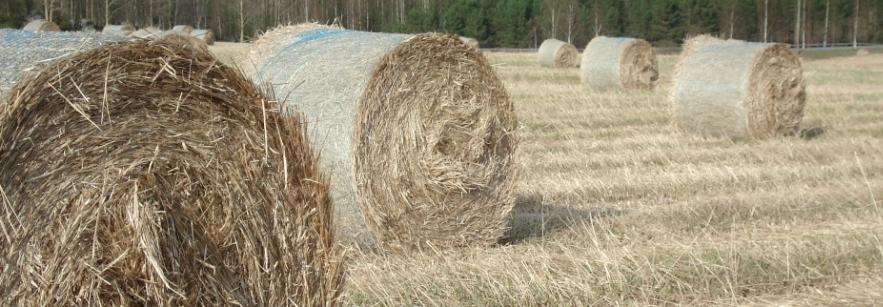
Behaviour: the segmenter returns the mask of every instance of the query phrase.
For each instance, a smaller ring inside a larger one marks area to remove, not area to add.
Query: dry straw
[[[106,35],[128,36],[134,32],[135,28],[127,23],[122,25],[107,25],[102,29],[102,33]]]
[[[586,47],[583,53],[581,68],[581,80],[587,86],[594,89],[635,89],[652,90],[655,86],[658,79],[658,66],[655,51],[649,43],[642,39],[626,38],[616,38],[600,36],[593,39]]]
[[[321,149],[321,165],[332,177],[338,229],[348,242],[362,243],[374,238],[384,247],[395,251],[429,247],[440,248],[493,244],[501,237],[514,201],[516,120],[511,101],[486,59],[477,50],[467,47],[454,35],[436,34],[406,35],[362,32],[333,29],[315,29],[297,34],[293,42],[262,64],[256,79],[274,84],[276,93],[283,97],[298,97],[289,107],[297,106],[302,109],[311,125],[310,136]]]
[[[0,115],[0,183],[3,187],[0,226],[0,306],[334,306],[341,290],[342,272],[341,258],[332,237],[330,200],[298,116],[283,119],[274,104],[237,71],[218,62],[208,53],[159,41],[141,41],[104,46],[59,61],[18,84]]]
[[[567,68],[576,67],[579,63],[579,51],[571,44],[555,39],[546,39],[541,45],[538,51],[538,61],[540,66],[547,67]]]
[[[57,32],[61,31],[60,27],[56,24],[54,22],[41,19],[36,19],[24,25],[23,30],[27,31],[40,32]]]
[[[802,118],[805,102],[805,83],[799,58],[784,44],[751,43],[734,40],[722,40],[703,35],[688,40],[676,68],[674,83],[671,92],[674,122],[682,129],[702,135],[723,136],[735,139],[752,138],[765,138],[781,135],[791,135],[797,132]]]

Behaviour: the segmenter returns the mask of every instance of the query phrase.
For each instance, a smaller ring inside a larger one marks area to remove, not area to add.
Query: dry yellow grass
[[[498,247],[411,255],[388,255],[376,250],[352,250],[346,298],[353,305],[460,305],[475,306],[736,304],[771,305],[835,305],[866,304],[881,296],[883,261],[883,93],[883,55],[804,62],[808,96],[804,128],[821,127],[828,131],[812,139],[792,138],[739,142],[681,134],[670,122],[670,107],[666,99],[674,56],[660,56],[661,79],[655,93],[595,92],[581,87],[577,70],[537,69],[533,54],[489,54],[490,58],[514,99],[520,123],[522,176],[517,186],[518,200],[509,238]]]
[[[883,55],[804,61],[808,98],[803,128],[826,128],[826,132],[812,139],[788,138],[741,142],[699,137],[678,131],[671,123],[667,98],[675,56],[659,57],[661,79],[654,93],[591,91],[580,85],[578,71],[536,67],[534,54],[486,53],[513,97],[520,124],[522,174],[517,187],[518,200],[508,239],[495,248],[462,250],[435,254],[389,255],[377,250],[351,250],[346,300],[352,305],[521,306],[572,305],[667,305],[684,304],[805,306],[810,305],[873,305],[883,299],[883,210]],[[245,45],[220,50],[232,54]]]

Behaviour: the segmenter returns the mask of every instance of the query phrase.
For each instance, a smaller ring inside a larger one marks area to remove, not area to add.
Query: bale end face
[[[298,118],[282,118],[274,103],[235,70],[219,63],[207,53],[162,41],[141,40],[93,49],[61,60],[19,82],[6,106],[0,112],[0,183],[6,203],[0,207],[0,221],[5,231],[0,238],[0,259],[4,260],[0,282],[3,303],[15,306],[144,305],[150,306],[231,305],[286,306],[335,305],[343,278],[341,259],[332,237],[330,200]]]
[[[503,86],[484,57],[476,50],[459,43],[456,36],[441,34],[420,34],[405,40],[383,58],[363,91],[356,117],[356,130],[354,134],[356,183],[360,199],[359,203],[369,227],[384,246],[393,250],[428,248],[445,248],[494,244],[503,234],[514,200],[513,194],[516,171],[514,156],[517,140],[514,133],[517,124],[512,104]]]

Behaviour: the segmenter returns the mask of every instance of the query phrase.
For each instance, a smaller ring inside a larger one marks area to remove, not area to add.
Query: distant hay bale
[[[188,35],[180,35],[176,33],[171,33],[170,35],[166,35],[163,39],[166,44],[173,45],[177,47],[184,48],[189,48],[194,49],[198,51],[206,53],[210,53],[208,46],[204,41]]]
[[[856,53],[856,56],[865,56],[870,55],[870,51],[868,49],[864,48],[861,48],[863,49],[859,49]]]
[[[146,27],[148,28],[143,28],[131,33],[130,36],[135,38],[150,39],[158,39],[164,37],[164,33],[161,29],[154,27]]]
[[[36,19],[24,25],[23,30],[27,31],[38,32],[57,32],[62,31],[58,25],[51,21],[40,19]]]
[[[546,39],[541,45],[538,51],[538,61],[541,66],[546,67],[568,68],[575,67],[579,64],[579,52],[574,45],[555,39]]]
[[[343,270],[341,255],[332,237],[330,200],[299,116],[283,118],[274,104],[235,69],[219,63],[207,53],[156,41],[138,41],[103,46],[59,61],[21,82],[0,114],[0,183],[4,192],[0,215],[0,260],[0,288],[5,306],[333,306],[340,295]]]
[[[581,67],[581,81],[590,88],[599,89],[608,89],[612,88],[653,90],[658,79],[658,66],[655,51],[649,43],[642,39],[626,38],[615,38],[600,36],[594,38],[586,47],[583,53]]]
[[[735,139],[754,138],[760,139],[781,135],[793,135],[798,131],[805,105],[805,83],[799,58],[785,44],[752,43],[734,40],[720,40],[705,35],[688,40],[677,65],[671,94],[674,122],[684,130],[702,135],[723,136]]]
[[[102,31],[103,34],[107,35],[128,36],[134,32],[135,28],[127,23],[122,25],[105,25]]]
[[[479,41],[477,39],[468,37],[462,37],[461,35],[460,40],[468,46],[475,49],[479,49],[480,47]]]
[[[192,26],[186,25],[176,25],[170,30],[172,31],[182,33],[190,34],[194,29]]]
[[[212,45],[215,43],[215,39],[212,31],[207,29],[194,29],[190,34],[190,36],[200,40],[204,42],[204,43],[208,45]]]
[[[292,42],[259,66],[256,82],[269,82],[280,97],[298,97],[286,107],[298,107],[304,111],[310,126],[310,136],[320,147],[322,167],[332,176],[332,196],[335,201],[338,231],[350,243],[369,243],[372,237],[388,250],[406,250],[426,248],[444,248],[494,244],[502,235],[514,202],[516,131],[517,124],[511,100],[486,59],[477,51],[462,44],[456,36],[436,33],[411,35],[361,32],[327,28],[310,30],[297,34]]]
[[[9,90],[13,87],[23,74],[38,71],[56,59],[105,44],[111,42],[123,39],[123,37],[100,35],[96,33],[70,32],[48,32],[40,33],[28,31],[8,29],[0,29],[0,102]]]

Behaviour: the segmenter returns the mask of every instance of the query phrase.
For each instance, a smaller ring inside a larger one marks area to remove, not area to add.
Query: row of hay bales
[[[343,260],[339,242],[358,243],[372,241],[392,252],[494,244],[501,237],[514,202],[516,123],[512,101],[482,54],[451,34],[404,35],[360,32],[313,25],[278,38],[285,42],[262,57],[253,57],[255,84],[235,68],[218,63],[205,48],[194,48],[184,36],[94,44],[57,58],[23,58],[22,62],[45,62],[44,67],[24,74],[4,98],[0,112],[0,181],[4,205],[0,207],[0,305],[160,305],[336,306],[343,289]],[[283,102],[258,89],[268,81]]]
[[[102,34],[109,35],[150,39],[157,39],[172,35],[189,36],[200,40],[209,45],[214,44],[215,39],[212,31],[207,29],[196,29],[187,25],[178,25],[167,31],[164,31],[156,27],[148,27],[137,30],[130,24],[117,25],[109,24],[102,29]],[[58,25],[51,21],[40,19],[35,19],[24,26],[22,30],[34,32],[57,32],[61,31]],[[94,28],[86,27],[83,32],[94,32]]]
[[[805,87],[800,60],[785,44],[753,43],[735,40],[723,40],[704,35],[691,38],[686,42],[675,71],[674,83],[671,89],[670,98],[673,108],[673,122],[684,130],[703,135],[724,136],[736,139],[753,138],[766,138],[781,135],[792,135],[798,132],[805,102]],[[659,78],[655,52],[650,44],[644,40],[631,38],[615,38],[600,36],[593,39],[584,50],[580,67],[580,76],[583,84],[592,89],[635,89],[652,90]],[[543,67],[573,67],[579,55],[574,46],[564,42],[551,39],[544,42],[538,52],[538,61]]]
[[[570,68],[579,66],[581,70],[581,81],[590,88],[601,90],[614,88],[623,89],[639,89],[652,90],[655,86],[658,79],[658,67],[655,52],[650,44],[642,39],[626,38],[616,38],[600,36],[593,39],[586,47],[581,58],[577,48],[572,44],[555,39],[548,39],[543,42],[538,50],[537,57],[539,65],[545,67]]]

